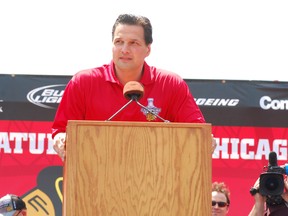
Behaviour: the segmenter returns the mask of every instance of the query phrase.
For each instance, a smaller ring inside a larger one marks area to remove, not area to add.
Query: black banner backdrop
[[[279,164],[287,163],[288,111],[288,82],[250,81],[228,80],[187,80],[186,81],[207,121],[213,125],[212,129],[218,145],[212,157],[213,181],[224,181],[229,187],[231,191],[231,198],[230,215],[247,215],[253,204],[253,199],[248,192],[267,164],[269,152],[273,150],[277,153]],[[51,127],[55,112],[63,94],[65,87],[72,76],[19,75],[10,75],[0,75],[0,165],[1,169],[0,176],[0,197],[10,192],[22,197],[28,205],[29,215],[61,215],[62,199],[62,162],[52,149]]]

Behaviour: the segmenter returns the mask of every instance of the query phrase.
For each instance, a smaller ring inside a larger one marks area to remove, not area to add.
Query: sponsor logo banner
[[[253,199],[249,193],[249,189],[262,172],[264,167],[268,165],[268,157],[270,150],[277,153],[279,166],[287,163],[288,118],[286,119],[288,106],[288,82],[282,82],[200,80],[186,80],[188,85],[205,117],[206,121],[212,124],[213,133],[217,141],[218,145],[212,156],[212,175],[213,181],[225,181],[231,190],[231,203],[229,214],[238,215],[241,208],[241,215],[247,215],[253,205]],[[53,143],[51,137],[51,128],[57,107],[60,102],[66,86],[71,76],[22,76],[0,75],[0,164],[1,168],[0,177],[0,184],[6,187],[0,187],[0,193],[4,195],[8,193],[18,194],[29,204],[28,208],[32,213],[40,209],[43,215],[51,215],[60,216],[62,205],[62,162],[53,149]]]

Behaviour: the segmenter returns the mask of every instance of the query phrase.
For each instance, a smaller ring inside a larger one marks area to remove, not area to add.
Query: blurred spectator
[[[25,202],[19,197],[15,195],[11,194],[8,194],[0,198],[0,216],[27,216],[27,210]]]
[[[230,204],[230,191],[225,184],[226,183],[220,182],[213,182],[212,185],[212,216],[224,216],[228,215],[229,208]]]
[[[272,203],[271,201],[267,202],[272,198],[270,197],[264,196],[259,192],[260,178],[258,178],[254,184],[254,186],[250,189],[250,193],[254,198],[254,205],[251,210],[249,214],[249,216],[284,216],[288,215],[288,187],[287,176],[285,176],[284,183],[285,190],[281,196],[280,195],[281,200],[280,201],[279,199],[277,203]]]

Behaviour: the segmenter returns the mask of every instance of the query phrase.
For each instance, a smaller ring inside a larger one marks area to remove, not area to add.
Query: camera
[[[287,166],[283,167],[278,166],[277,161],[277,154],[274,152],[270,152],[269,155],[269,162],[268,166],[263,167],[266,168],[266,172],[262,173],[260,176],[259,189],[259,193],[264,196],[266,196],[266,203],[271,206],[276,205],[282,204],[284,200],[281,196],[281,195],[284,191],[285,186],[284,185],[284,175],[286,175],[286,167]]]

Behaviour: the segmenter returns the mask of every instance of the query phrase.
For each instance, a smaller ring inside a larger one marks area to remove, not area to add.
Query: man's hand
[[[255,203],[248,216],[263,216],[265,211],[265,207],[266,197],[261,195],[259,192],[258,192],[253,195]],[[258,178],[254,184],[253,188],[254,188],[259,191],[260,182],[260,178]]]
[[[65,151],[66,143],[66,133],[58,133],[54,138],[54,142],[53,147],[56,152],[60,157],[62,160],[63,161],[65,160],[66,150]]]

